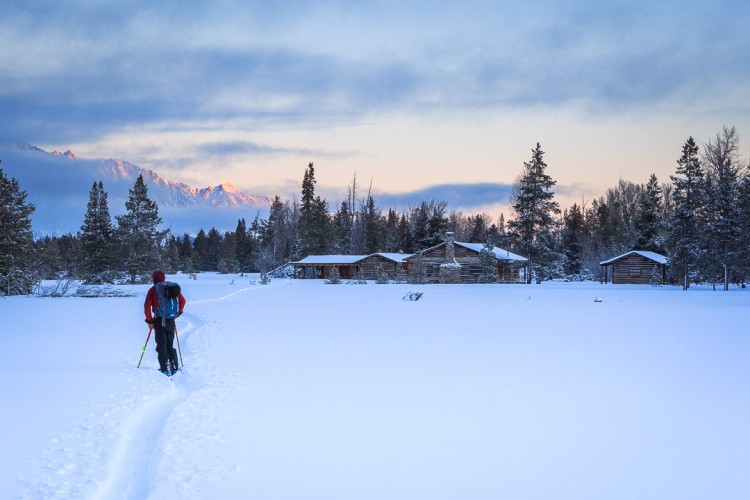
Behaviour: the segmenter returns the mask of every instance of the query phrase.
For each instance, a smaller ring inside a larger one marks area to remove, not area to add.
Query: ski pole
[[[146,350],[146,349],[153,327],[149,327],[149,330],[146,341],[142,349],[142,352],[137,368],[139,368]]]
[[[180,357],[180,366],[184,368],[184,364],[182,358],[181,350],[178,333],[177,328],[175,322],[175,329],[174,327],[175,333],[175,337],[177,341],[179,357]]]

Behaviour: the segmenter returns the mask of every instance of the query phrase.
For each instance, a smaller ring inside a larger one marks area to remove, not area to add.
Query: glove
[[[152,327],[153,329],[154,322],[153,324],[153,320],[145,319],[145,321],[151,329]]]
[[[180,317],[182,315],[182,311],[178,311],[177,315],[176,313],[176,318]]]

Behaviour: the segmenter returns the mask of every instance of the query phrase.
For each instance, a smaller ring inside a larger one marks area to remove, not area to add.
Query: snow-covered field
[[[147,332],[141,310],[147,286],[132,287],[137,297],[100,299],[15,297],[0,300],[0,324],[3,354],[0,364],[0,498],[65,499],[556,499],[750,499],[750,290],[718,291],[567,283],[532,285],[327,285],[319,281],[276,280],[264,287],[247,278],[200,274],[195,281],[177,275],[189,304],[178,323],[185,372],[169,379],[158,372],[152,339],[140,370],[136,367]],[[411,290],[425,292],[421,301],[401,300]]]

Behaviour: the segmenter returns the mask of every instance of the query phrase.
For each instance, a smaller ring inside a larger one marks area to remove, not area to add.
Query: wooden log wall
[[[376,271],[379,263],[387,274],[389,279],[396,279],[398,275],[398,271],[399,267],[405,268],[404,264],[395,262],[379,255],[372,255],[359,262],[360,271],[366,280],[377,280],[378,278]]]
[[[650,284],[655,265],[657,268],[657,272],[659,273],[662,285],[666,283],[666,266],[655,262],[638,254],[632,254],[616,261],[611,264],[612,270],[612,284]]]

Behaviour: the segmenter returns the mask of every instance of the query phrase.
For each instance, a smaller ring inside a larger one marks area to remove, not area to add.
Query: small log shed
[[[611,277],[612,284],[651,284],[655,272],[658,276],[661,284],[667,284],[667,273],[668,261],[667,257],[651,251],[634,250],[608,260],[600,262],[602,268],[602,273],[605,284],[609,282]]]

